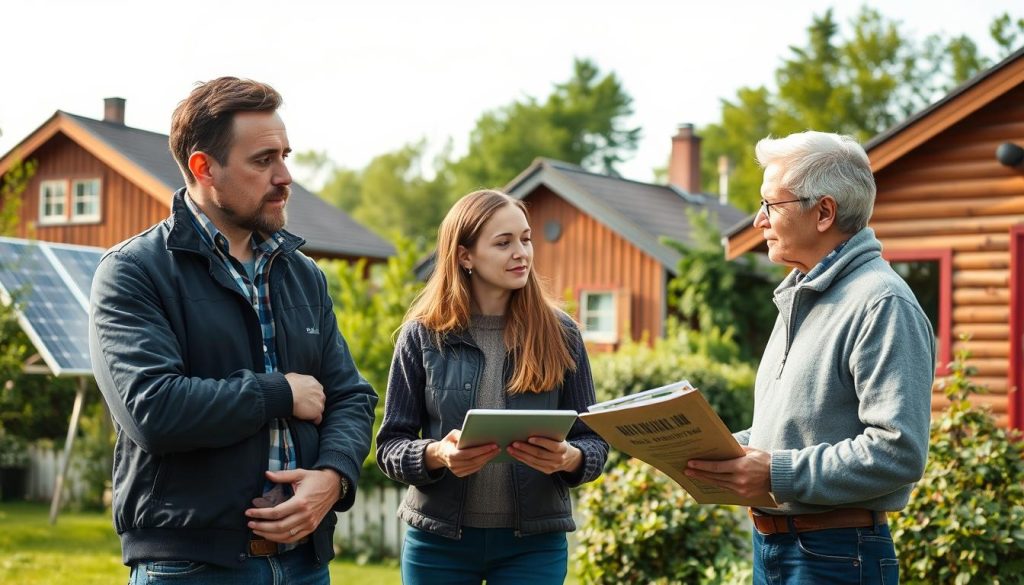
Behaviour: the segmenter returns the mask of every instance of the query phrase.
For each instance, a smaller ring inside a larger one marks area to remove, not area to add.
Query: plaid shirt
[[[797,269],[796,282],[801,284],[809,281],[821,274],[838,258],[849,240],[845,240],[835,248],[805,275]]]
[[[254,231],[251,240],[254,261],[253,278],[249,278],[245,267],[229,254],[229,241],[195,204],[187,193],[184,198],[199,235],[215,252],[235,282],[243,296],[248,300],[258,317],[262,329],[264,364],[265,372],[269,373],[277,371],[275,328],[270,297],[269,279],[271,266],[283,238],[275,233],[266,238]],[[294,443],[286,419],[273,419],[270,423],[270,444],[268,470],[273,471],[293,469],[297,467]],[[264,485],[264,497],[276,504],[292,496],[289,484],[276,484],[267,480]],[[280,552],[294,548],[298,545],[279,545]]]

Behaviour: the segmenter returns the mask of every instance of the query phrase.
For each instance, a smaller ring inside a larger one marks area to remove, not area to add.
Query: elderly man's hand
[[[685,475],[712,485],[728,489],[742,496],[749,498],[768,494],[771,489],[771,453],[749,447],[744,447],[745,455],[734,459],[721,461],[699,460],[689,460]]]

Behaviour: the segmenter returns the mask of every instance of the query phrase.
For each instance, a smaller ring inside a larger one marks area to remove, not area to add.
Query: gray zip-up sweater
[[[870,228],[864,228],[852,237],[832,264],[812,279],[798,283],[795,270],[775,290],[774,300],[780,313],[758,369],[755,390],[755,407],[752,428],[735,434],[740,443],[771,452],[771,489],[781,508],[765,512],[786,514],[811,513],[854,507],[891,512],[905,507],[914,484],[922,476],[928,452],[931,389],[935,363],[935,339],[927,318],[907,284],[881,256],[881,245]]]

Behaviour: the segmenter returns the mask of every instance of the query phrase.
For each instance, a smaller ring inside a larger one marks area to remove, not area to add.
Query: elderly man
[[[746,456],[724,462],[690,461],[689,475],[748,496],[771,493],[780,506],[776,509],[750,510],[754,525],[754,580],[755,584],[854,583],[897,583],[897,558],[885,514],[904,508],[914,484],[923,474],[928,448],[931,391],[935,361],[934,338],[929,321],[908,286],[881,257],[881,244],[867,225],[877,192],[866,153],[851,137],[805,131],[779,139],[761,139],[755,151],[764,172],[761,207],[753,221],[767,239],[770,260],[793,269],[773,295],[780,313],[757,372],[753,426],[735,435],[746,450]]]
[[[335,513],[352,507],[362,462],[368,451],[377,395],[357,370],[337,326],[324,274],[298,249],[304,240],[284,230],[291,178],[285,161],[291,150],[285,126],[277,112],[282,97],[267,84],[225,76],[197,86],[174,112],[169,143],[187,184],[171,197],[171,217],[111,249],[102,259],[94,278],[91,299],[91,354],[97,381],[118,429],[113,472],[113,519],[133,585],[173,581],[182,584],[328,584]]]

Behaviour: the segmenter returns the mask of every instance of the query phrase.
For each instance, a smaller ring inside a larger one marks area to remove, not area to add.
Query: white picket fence
[[[347,512],[338,514],[338,521],[335,531],[335,542],[345,553],[368,554],[379,557],[395,557],[399,555],[407,524],[397,518],[396,512],[406,489],[403,485],[381,487],[358,489],[353,507]]]
[[[56,476],[58,472],[63,450],[43,448],[32,444],[28,449],[29,453],[29,463],[27,476],[26,499],[33,501],[43,501],[47,502],[51,500]],[[70,466],[64,483],[63,502],[67,502],[82,496],[85,488],[80,478],[80,474],[75,466]]]
[[[335,533],[335,542],[346,552],[373,554],[382,557],[395,557],[399,556],[407,525],[396,517],[396,513],[399,503],[404,496],[407,488],[403,486],[386,486],[388,487],[361,489],[357,492],[355,503],[349,511],[338,515],[338,522]],[[573,493],[573,515],[578,527],[582,526],[575,495]],[[567,533],[570,555],[576,546],[575,533]]]

